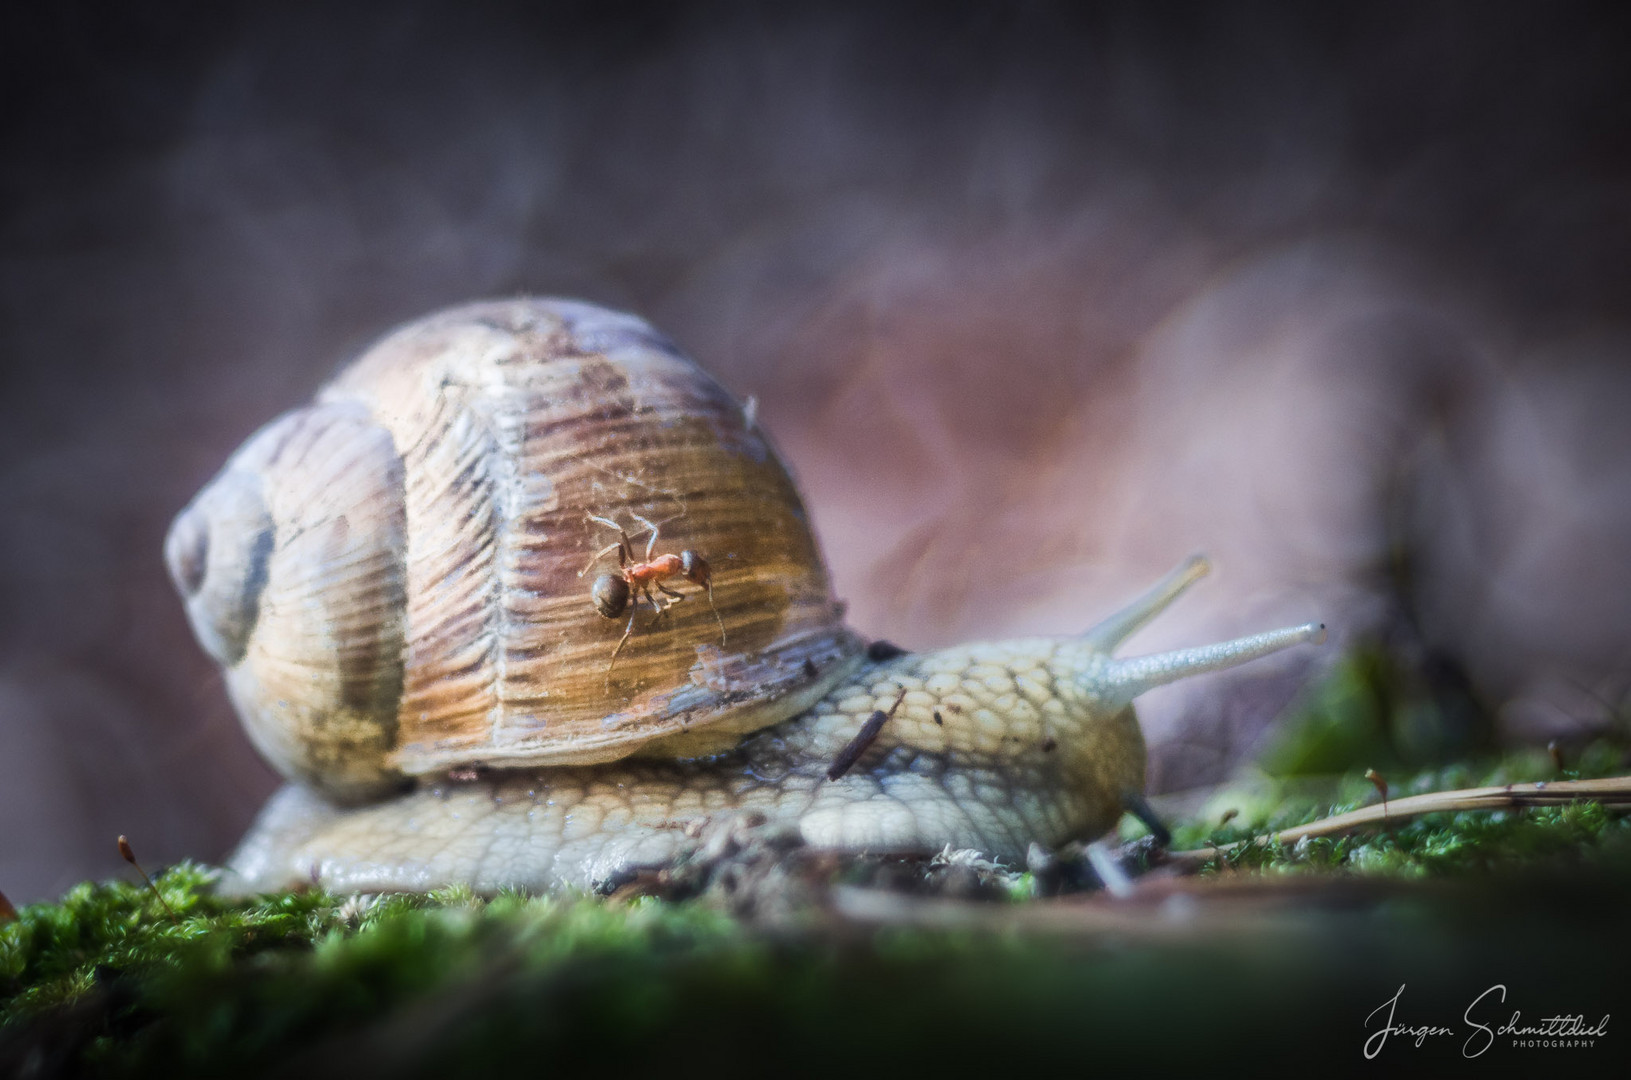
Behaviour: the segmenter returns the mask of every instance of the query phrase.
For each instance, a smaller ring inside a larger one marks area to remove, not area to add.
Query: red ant
[[[642,561],[635,561],[632,544],[626,532],[614,521],[591,514],[588,519],[617,530],[621,539],[596,554],[578,577],[583,576],[600,559],[615,550],[619,557],[619,572],[601,574],[593,583],[591,594],[595,608],[604,618],[617,619],[634,603],[628,624],[613,653],[607,673],[608,682],[617,657],[633,631],[642,593],[655,612],[651,627],[675,604],[685,599],[685,595],[667,587],[663,582],[676,576],[684,578],[704,588],[721,630],[721,644],[726,640],[725,628],[713,601],[710,567],[703,557],[690,550],[652,557],[659,535],[659,526],[638,515],[631,515],[651,532]],[[653,587],[667,598],[665,603],[652,594]]]

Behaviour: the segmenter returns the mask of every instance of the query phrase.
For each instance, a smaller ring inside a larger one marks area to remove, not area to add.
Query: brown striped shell
[[[337,376],[312,405],[279,417],[251,438],[175,520],[165,556],[200,642],[222,664],[230,694],[255,743],[280,771],[345,799],[375,795],[408,777],[455,768],[590,764],[637,753],[680,757],[712,752],[804,709],[855,665],[862,645],[844,626],[798,494],[774,451],[727,392],[643,321],[581,302],[518,299],[456,308],[397,329]],[[694,549],[713,565],[713,594],[727,641],[704,599],[678,604],[653,628],[645,608],[608,679],[609,660],[627,621],[601,619],[590,603],[589,558],[618,537],[588,514],[616,520],[636,534],[635,513],[661,525],[658,552]]]

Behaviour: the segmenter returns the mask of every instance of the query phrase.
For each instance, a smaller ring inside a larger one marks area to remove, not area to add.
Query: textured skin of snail
[[[868,662],[801,716],[750,737],[732,752],[692,761],[626,761],[592,767],[494,773],[467,782],[441,779],[370,807],[342,808],[295,784],[276,795],[231,861],[225,889],[244,893],[314,882],[336,891],[422,890],[465,881],[478,891],[595,887],[672,859],[687,844],[688,828],[736,811],[758,811],[772,823],[793,825],[812,846],[856,852],[928,854],[951,844],[1019,865],[1028,845],[1096,837],[1112,827],[1123,811],[1123,795],[1144,790],[1145,747],[1130,701],[1143,690],[1192,674],[1225,668],[1299,642],[1323,640],[1323,626],[1309,625],[1170,654],[1117,661],[1110,651],[1207,569],[1198,557],[1181,566],[1132,605],[1079,638],[1017,640]],[[876,710],[889,714],[877,737],[847,772],[831,781],[827,771]]]

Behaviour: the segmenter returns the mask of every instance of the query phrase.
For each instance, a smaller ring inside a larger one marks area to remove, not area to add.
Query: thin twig
[[[1270,841],[1284,845],[1294,844],[1303,839],[1328,836],[1404,818],[1439,812],[1481,811],[1536,806],[1561,805],[1578,800],[1594,800],[1613,807],[1631,807],[1631,775],[1604,779],[1564,781],[1547,781],[1435,792],[1392,800],[1279,831],[1268,838],[1255,838],[1217,847],[1168,852],[1168,860],[1200,863],[1247,844]]]
[[[906,692],[904,688],[888,711],[874,710],[854,737],[836,755],[826,774],[828,780],[835,782],[844,776],[856,763],[877,738],[885,722],[892,717],[904,699]]]

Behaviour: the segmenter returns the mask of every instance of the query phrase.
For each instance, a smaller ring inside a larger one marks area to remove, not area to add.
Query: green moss
[[[1412,768],[1490,752],[1493,748],[1494,720],[1491,710],[1456,659],[1427,649],[1410,662],[1380,640],[1362,641],[1341,658],[1323,679],[1311,685],[1283,719],[1260,760],[1268,773],[1281,776],[1316,775],[1368,768],[1393,769]]]
[[[307,891],[230,904],[208,894],[209,871],[187,863],[159,876],[156,885],[176,914],[173,919],[146,888],[118,882],[77,886],[57,902],[29,905],[0,930],[0,1027],[15,1032],[43,1019],[54,1019],[73,1061],[139,1067],[161,1061],[195,1065],[201,1073],[235,1063],[247,1068],[273,1048],[289,1047],[390,1013],[420,998],[483,992],[523,971],[534,977],[591,959],[598,963],[666,963],[702,956],[739,978],[761,962],[762,947],[727,918],[701,905],[666,905],[651,900],[616,908],[588,898],[531,898],[507,893],[485,902],[462,890],[367,900]],[[637,995],[623,1004],[637,1013],[642,1007]]]
[[[1328,838],[1309,838],[1292,845],[1248,842],[1205,864],[1202,873],[1245,868],[1285,873],[1343,871],[1411,878],[1489,873],[1546,862],[1631,863],[1631,820],[1607,812],[1599,803],[1583,803],[1523,810],[1426,815],[1382,830]],[[1224,844],[1240,838],[1239,830],[1216,830],[1211,838]]]
[[[8,979],[0,1037],[0,1073],[134,1075],[461,1076],[522,1069],[526,1075],[707,1067],[710,1071],[799,1074],[910,1069],[944,1061],[958,1071],[1036,1061],[1061,1070],[1150,1069],[1248,1059],[1259,1068],[1278,1058],[1349,1051],[1358,1021],[1408,978],[1424,1011],[1436,984],[1458,1011],[1483,986],[1480,965],[1495,956],[1499,974],[1530,997],[1611,1011],[1619,1005],[1601,996],[1620,979],[1611,951],[1596,946],[1620,933],[1628,877],[1496,892],[1507,908],[1480,907],[1477,891],[1407,898],[1384,909],[1327,912],[1315,920],[1288,916],[1240,933],[1127,940],[1118,934],[1069,937],[922,928],[864,932],[854,927],[786,936],[754,930],[699,904],[640,901],[623,908],[589,898],[473,897],[462,891],[368,902],[311,892],[227,905],[202,892],[207,874],[189,865],[162,875],[160,886],[181,917],[174,922],[140,889],[121,884],[79,887],[60,903],[32,905],[1,931]],[[1561,810],[1556,827],[1597,838],[1612,827],[1599,809]],[[1311,847],[1302,856],[1309,869],[1353,859],[1359,848]],[[1461,858],[1420,843],[1394,841],[1417,859]],[[1567,908],[1567,920],[1543,917],[1555,902]],[[1213,1032],[1208,1038],[1173,1038],[1173,1031]]]
[[[1543,861],[1614,860],[1631,858],[1631,819],[1591,803],[1529,809],[1432,814],[1333,838],[1312,838],[1293,846],[1252,841],[1281,830],[1380,802],[1378,790],[1360,771],[1324,777],[1280,777],[1249,770],[1211,795],[1198,814],[1173,828],[1176,849],[1239,845],[1203,869],[1248,868],[1284,872],[1349,871],[1414,878],[1485,872]],[[1574,767],[1562,770],[1546,751],[1528,747],[1505,754],[1393,774],[1387,778],[1390,798],[1456,789],[1619,775],[1625,767],[1623,746],[1601,739],[1572,753]]]
[[[1338,1039],[1402,981],[1445,988],[1447,1006],[1467,988],[1447,976],[1498,958],[1492,978],[1544,980],[1566,968],[1565,997],[1620,982],[1603,942],[1617,939],[1631,888],[1631,820],[1591,802],[1517,812],[1437,814],[1354,835],[1284,846],[1244,845],[1206,865],[1204,874],[1323,875],[1346,881],[1435,879],[1435,888],[1371,909],[1286,916],[1248,933],[1130,943],[1111,933],[1074,938],[922,928],[875,931],[812,920],[796,933],[746,925],[700,902],[611,905],[589,897],[472,896],[467,889],[385,898],[338,897],[314,889],[231,903],[210,894],[211,870],[183,863],[156,879],[169,911],[145,887],[121,882],[79,885],[55,902],[29,905],[0,930],[0,1075],[93,1072],[117,1075],[273,1074],[446,1076],[497,1071],[519,1057],[553,1066],[572,1054],[603,1054],[596,1071],[671,1064],[677,1053],[785,1064],[786,1046],[803,1047],[792,1071],[814,1071],[815,1062],[892,1061],[903,1069],[949,1053],[962,1065],[1038,1056],[1063,1068],[1180,1061],[1188,1044],[1161,1036],[1167,1026],[1204,1021],[1210,1030],[1253,1030],[1269,1014],[1298,1015],[1308,1039]],[[1372,784],[1354,772],[1326,778],[1242,776],[1175,829],[1177,847],[1230,843],[1377,800]],[[1390,775],[1392,794],[1560,777],[1547,753],[1525,751]],[[1605,742],[1572,756],[1567,778],[1620,771],[1623,749]],[[1007,895],[1017,905],[1032,893],[1029,875],[1015,875]],[[876,1032],[902,1035],[879,1049]]]

